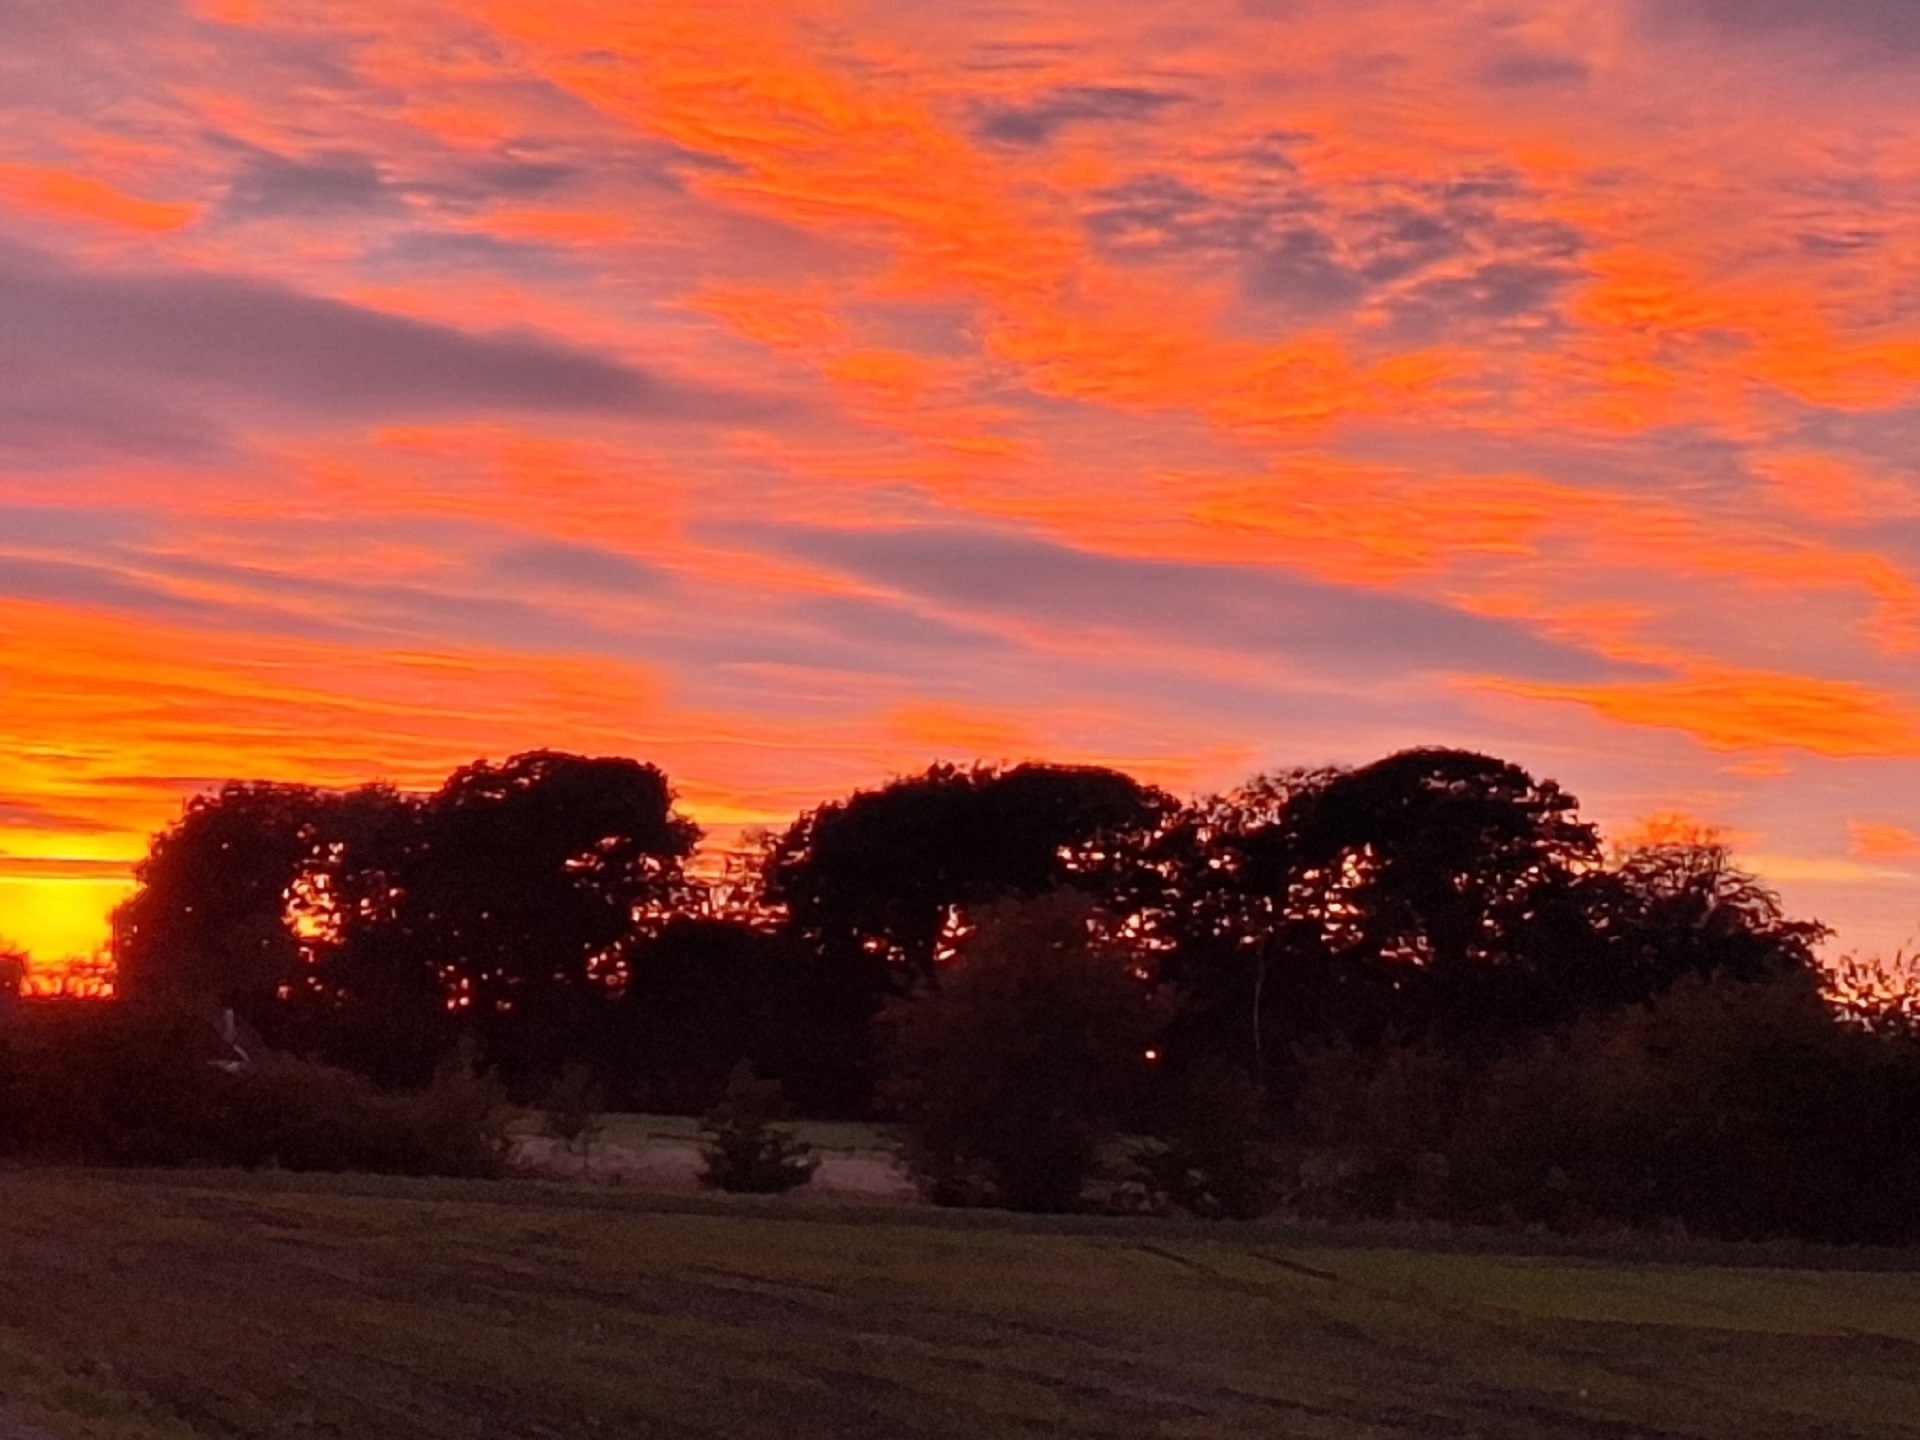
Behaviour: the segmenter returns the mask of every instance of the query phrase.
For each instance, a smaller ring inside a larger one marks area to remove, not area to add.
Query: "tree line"
[[[464,1037],[513,1090],[532,1096],[571,1067],[588,1067],[613,1105],[698,1112],[744,1059],[814,1115],[874,1114],[876,1020],[890,1000],[940,989],[989,906],[1069,892],[1143,986],[1178,999],[1156,1037],[1152,1065],[1170,1077],[1221,1064],[1265,1089],[1292,1083],[1315,1048],[1413,1042],[1484,1058],[1597,1013],[1652,1001],[1686,977],[1813,976],[1821,925],[1783,914],[1778,898],[1711,841],[1645,845],[1611,853],[1562,787],[1490,755],[1415,748],[1361,767],[1288,770],[1189,802],[1109,768],[1036,763],[1005,767],[941,765],[823,804],[759,839],[723,884],[693,873],[699,828],[676,810],[667,776],[642,761],[538,751],[460,768],[432,793],[239,781],[191,800],[137,870],[138,889],[115,915],[119,993],[128,1001],[232,1006],[280,1049],[346,1068],[392,1088],[419,1085]]]

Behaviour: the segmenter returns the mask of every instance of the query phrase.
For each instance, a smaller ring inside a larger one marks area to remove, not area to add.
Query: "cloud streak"
[[[1185,648],[1225,651],[1248,659],[1349,675],[1386,666],[1405,671],[1512,674],[1564,680],[1592,679],[1621,669],[1599,656],[1544,639],[1509,621],[1492,620],[1438,604],[1251,567],[1187,564],[1099,554],[1021,534],[948,527],[858,530],[740,527],[726,533],[825,565],[960,614],[1008,619],[1095,644],[1104,636],[1143,637]]]
[[[508,412],[594,414],[636,420],[713,413],[715,397],[677,389],[658,377],[583,347],[534,335],[463,330],[306,293],[281,284],[228,275],[156,270],[82,270],[19,246],[0,247],[0,310],[9,320],[0,337],[0,365],[44,364],[156,387],[201,383],[305,415],[366,420],[400,416]]]

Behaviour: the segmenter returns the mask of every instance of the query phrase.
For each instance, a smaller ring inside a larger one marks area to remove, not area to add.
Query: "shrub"
[[[1337,1043],[1299,1055],[1285,1128],[1287,1160],[1281,1184],[1288,1209],[1309,1216],[1383,1218],[1428,1212],[1441,1207],[1447,1166],[1442,1152],[1456,1126],[1470,1081],[1470,1067],[1445,1049],[1428,1041],[1410,1042],[1391,1037],[1377,1047],[1359,1048]]]
[[[730,1076],[724,1098],[704,1117],[701,1129],[708,1140],[702,1151],[704,1162],[700,1175],[701,1184],[733,1193],[782,1194],[809,1183],[818,1164],[809,1146],[770,1123],[785,1110],[779,1082],[757,1079],[749,1063],[741,1062]]]
[[[346,1171],[491,1177],[502,1173],[506,1151],[503,1097],[489,1082],[445,1066],[427,1090],[410,1094],[386,1095],[355,1074],[308,1062],[279,1061],[225,1077],[226,1105],[215,1155],[220,1163],[310,1171]]]
[[[6,1029],[0,1057],[0,1146],[27,1158],[105,1165],[208,1165],[485,1176],[501,1173],[506,1151],[505,1112],[498,1090],[463,1064],[445,1066],[428,1090],[390,1096],[348,1072],[302,1061],[279,1060],[255,1068],[227,1069],[217,1027],[195,1013],[99,1002],[29,1006]]]
[[[1085,897],[1064,893],[1034,901],[1004,902],[987,910],[937,989],[890,1005],[884,1016],[882,1100],[908,1124],[907,1161],[926,1195],[941,1205],[996,1204],[1028,1212],[1077,1209],[1097,1154],[1146,1075],[1143,1051],[1166,1017],[1166,1006],[1141,978],[1134,955],[1095,939],[1096,914]]]
[[[1170,1098],[1155,1122],[1155,1143],[1144,1159],[1155,1188],[1181,1209],[1204,1218],[1253,1219],[1270,1212],[1279,1202],[1282,1170],[1276,1129],[1261,1090],[1248,1074],[1211,1057],[1174,1082]]]
[[[604,1128],[600,1113],[604,1105],[604,1094],[587,1066],[568,1065],[549,1089],[545,1099],[541,1122],[542,1134],[582,1157],[583,1166],[590,1158],[592,1146],[599,1140]]]
[[[1920,1044],[1902,1035],[1878,1035],[1839,1023],[1821,1000],[1816,977],[1798,975],[1755,984],[1695,979],[1681,982],[1654,1004],[1595,1020],[1492,1068],[1450,1145],[1457,1209],[1473,1218],[1506,1215],[1568,1227],[1597,1220],[1645,1226],[1678,1223],[1698,1232],[1743,1240],[1786,1236],[1841,1243],[1908,1243],[1920,1236]]]
[[[1674,1227],[1730,1239],[1798,1238],[1817,1242],[1906,1244],[1920,1238],[1920,1041],[1902,1031],[1880,1034],[1837,1018],[1821,999],[1818,976],[1791,972],[1760,982],[1688,977],[1652,1003],[1594,1016],[1481,1066],[1425,1045],[1325,1051],[1304,1058],[1293,1107],[1289,1202],[1297,1211],[1333,1216],[1424,1216],[1481,1223],[1527,1223],[1574,1231],[1591,1226]]]
[[[55,1002],[23,1005],[5,1029],[4,1133],[7,1147],[14,1152],[71,1163],[125,1165],[216,1163],[219,1118],[229,1078],[214,1065],[223,1055],[218,1029],[193,1013],[136,1009],[116,1004]]]

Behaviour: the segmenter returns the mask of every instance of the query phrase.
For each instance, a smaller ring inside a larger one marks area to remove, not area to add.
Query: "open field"
[[[693,1117],[610,1113],[600,1117],[600,1130],[588,1153],[571,1151],[541,1134],[539,1115],[530,1113],[513,1127],[515,1167],[549,1178],[591,1179],[602,1183],[635,1185],[655,1190],[691,1192],[701,1188],[697,1177],[702,1167],[700,1121]],[[811,1195],[878,1203],[918,1203],[917,1191],[897,1162],[895,1132],[888,1127],[854,1122],[792,1121],[780,1127],[811,1146],[819,1165],[809,1188]]]
[[[13,1415],[62,1440],[179,1437],[872,1437],[1425,1437],[1920,1437],[1920,1258],[1822,1256],[1700,1250],[1733,1266],[1409,1247],[1281,1228],[1007,1217],[542,1185],[202,1174],[147,1175],[19,1171],[0,1174],[0,1391]]]

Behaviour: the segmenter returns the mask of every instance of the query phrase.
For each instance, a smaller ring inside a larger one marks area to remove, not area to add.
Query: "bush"
[[[1144,1162],[1155,1188],[1181,1209],[1204,1218],[1256,1219],[1279,1204],[1282,1169],[1276,1129],[1259,1086],[1245,1073],[1211,1057],[1174,1082],[1170,1098],[1155,1122],[1155,1142]]]
[[[1299,1055],[1287,1125],[1287,1161],[1281,1181],[1285,1205],[1296,1213],[1325,1218],[1386,1218],[1431,1212],[1442,1207],[1447,1163],[1442,1152],[1457,1125],[1472,1073],[1468,1064],[1433,1042],[1407,1042],[1393,1036],[1377,1047],[1362,1049],[1339,1043]]]
[[[0,1125],[8,1151],[69,1163],[123,1165],[213,1163],[229,1076],[214,1065],[224,1054],[217,1028],[194,1014],[82,1002],[23,1004],[4,1030],[4,1081],[0,1083]]]
[[[502,1172],[506,1151],[505,1111],[498,1091],[462,1063],[445,1066],[427,1091],[389,1096],[348,1072],[302,1061],[279,1060],[254,1068],[228,1069],[217,1028],[198,1015],[100,1001],[25,1007],[0,1038],[0,1148],[27,1158],[98,1165],[213,1166],[484,1176]]]
[[[906,1159],[924,1193],[941,1205],[995,1204],[1029,1212],[1078,1209],[1096,1157],[1147,1074],[1143,1051],[1166,1017],[1166,1006],[1139,976],[1133,955],[1094,939],[1095,913],[1083,896],[1059,894],[1038,901],[1002,903],[987,911],[937,989],[890,1005],[884,1016],[882,1100],[909,1126]]]
[[[503,1172],[505,1157],[504,1107],[499,1093],[487,1082],[445,1068],[426,1092],[386,1095],[351,1073],[308,1062],[280,1061],[226,1077],[227,1107],[221,1119],[222,1136],[211,1157],[216,1163],[306,1171],[347,1171],[419,1175],[494,1176]]]
[[[1908,1243],[1920,1238],[1920,1046],[1909,1037],[1878,1035],[1842,1024],[1822,1003],[1814,976],[1786,976],[1762,984],[1685,980],[1655,1003],[1590,1022],[1493,1068],[1467,1110],[1451,1145],[1456,1207],[1469,1217],[1516,1217],[1566,1227],[1599,1221],[1645,1226],[1677,1223],[1697,1232],[1742,1240],[1786,1236],[1837,1243]]]
[[[1293,1107],[1288,1202],[1295,1211],[1331,1216],[1421,1216],[1479,1223],[1526,1223],[1573,1231],[1591,1227],[1673,1228],[1730,1239],[1798,1238],[1815,1242],[1905,1244],[1920,1240],[1920,1040],[1846,1024],[1822,1002],[1815,976],[1791,972],[1760,983],[1689,977],[1654,1002],[1592,1017],[1482,1066],[1426,1045],[1325,1051],[1304,1058]]]
[[[590,1159],[592,1146],[599,1140],[604,1128],[600,1113],[604,1107],[604,1093],[586,1065],[568,1065],[549,1089],[544,1101],[540,1132],[570,1152],[579,1153],[584,1166]]]
[[[703,1118],[702,1133],[709,1138],[702,1151],[704,1162],[699,1178],[703,1185],[734,1193],[781,1194],[809,1183],[818,1164],[809,1146],[770,1123],[785,1110],[779,1082],[757,1079],[750,1065],[743,1061],[732,1073],[723,1099]]]

